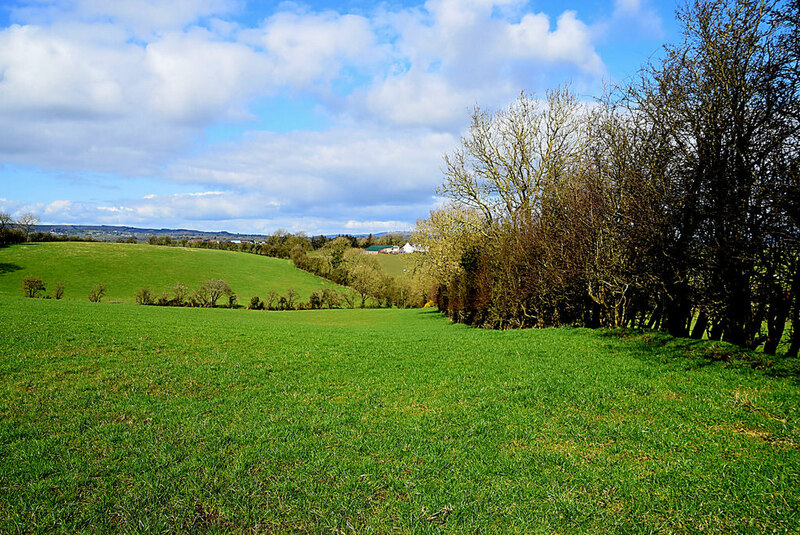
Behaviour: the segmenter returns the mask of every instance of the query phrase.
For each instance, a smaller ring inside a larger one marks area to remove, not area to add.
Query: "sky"
[[[547,89],[567,84],[586,101],[602,93],[603,87],[633,78],[644,63],[660,54],[664,44],[681,38],[673,16],[678,2],[650,0],[432,0],[425,2],[376,2],[364,0],[277,2],[234,0],[0,0],[0,209],[15,216],[32,211],[46,224],[120,225],[266,234],[281,229],[291,232],[360,234],[408,230],[442,200],[434,193],[442,178],[443,155],[457,147],[476,105],[493,111],[509,105],[522,91],[541,98]]]

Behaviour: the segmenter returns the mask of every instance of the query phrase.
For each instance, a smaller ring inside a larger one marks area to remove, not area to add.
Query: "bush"
[[[103,283],[98,283],[93,286],[88,295],[89,302],[99,303],[102,299],[105,294],[106,288]]]
[[[185,284],[178,282],[173,287],[173,293],[172,304],[175,306],[184,306],[186,303],[186,301],[190,294],[189,288]]]
[[[323,302],[327,308],[337,308],[340,304],[340,298],[338,292],[334,289],[325,288],[322,290],[323,294]]]
[[[308,307],[311,309],[317,309],[322,308],[324,301],[324,294],[323,290],[315,290],[309,297]]]
[[[250,302],[247,308],[251,310],[263,310],[264,308],[264,304],[260,299],[258,296],[253,296],[250,300]]]
[[[229,296],[229,306],[230,304],[230,297],[233,293],[230,287],[226,281],[218,279],[207,279],[194,294],[202,305],[200,306],[211,307],[215,307],[218,299],[224,295]]]
[[[54,298],[58,300],[62,299],[64,294],[65,289],[65,285],[61,282],[56,282],[54,288]]]
[[[137,291],[135,296],[137,304],[144,305],[152,305],[154,301],[153,295],[147,287],[143,287]]]
[[[45,284],[41,278],[30,275],[26,275],[22,281],[22,290],[25,297],[33,298],[38,297],[40,293],[45,291]]]

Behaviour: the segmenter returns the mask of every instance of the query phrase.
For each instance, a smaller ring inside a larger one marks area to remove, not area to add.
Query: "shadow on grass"
[[[0,275],[20,270],[23,269],[19,265],[12,263],[0,263]]]
[[[636,354],[648,360],[652,359],[667,363],[682,364],[687,370],[716,365],[727,368],[750,368],[763,371],[768,376],[789,378],[800,385],[800,359],[767,355],[761,352],[748,350],[725,342],[674,337],[663,332],[626,329],[603,329],[597,331],[600,337],[616,339],[634,350]]]

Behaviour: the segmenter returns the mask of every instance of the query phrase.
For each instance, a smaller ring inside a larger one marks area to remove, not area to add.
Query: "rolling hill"
[[[0,295],[21,295],[21,282],[24,276],[33,275],[44,279],[50,291],[57,280],[65,284],[65,299],[85,300],[90,289],[95,283],[104,283],[107,289],[106,300],[133,303],[135,292],[144,285],[156,292],[167,291],[178,281],[194,289],[203,281],[212,278],[225,279],[242,302],[254,295],[264,296],[271,290],[281,293],[292,287],[304,300],[313,290],[334,284],[295,268],[290,261],[242,253],[214,250],[173,247],[161,247],[137,244],[64,242],[60,243],[30,243],[0,249]]]

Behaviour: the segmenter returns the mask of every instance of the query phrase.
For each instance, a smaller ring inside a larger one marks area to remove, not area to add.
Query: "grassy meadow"
[[[690,347],[659,335],[618,336],[608,332],[573,329],[490,331],[454,325],[432,310],[332,310],[293,312],[168,308],[20,298],[3,293],[0,304],[0,533],[61,532],[552,533],[797,533],[800,529],[800,390],[796,376],[776,378],[749,367],[714,361],[714,347],[698,341]]]
[[[86,300],[92,285],[102,282],[107,287],[106,300],[133,304],[135,292],[143,286],[147,286],[155,292],[169,291],[175,283],[181,282],[194,289],[209,278],[225,279],[238,296],[240,303],[246,303],[254,294],[264,297],[271,289],[282,295],[291,287],[305,300],[312,291],[332,283],[303,271],[295,269],[291,261],[235,252],[192,248],[152,246],[143,244],[63,242],[59,243],[29,243],[0,249],[0,295],[13,296],[21,295],[21,281],[24,276],[33,275],[44,279],[50,291],[56,281],[65,283],[65,299]]]
[[[416,258],[414,254],[379,254],[374,256],[383,270],[392,277],[401,278],[410,278],[413,274],[415,267],[415,260]]]

